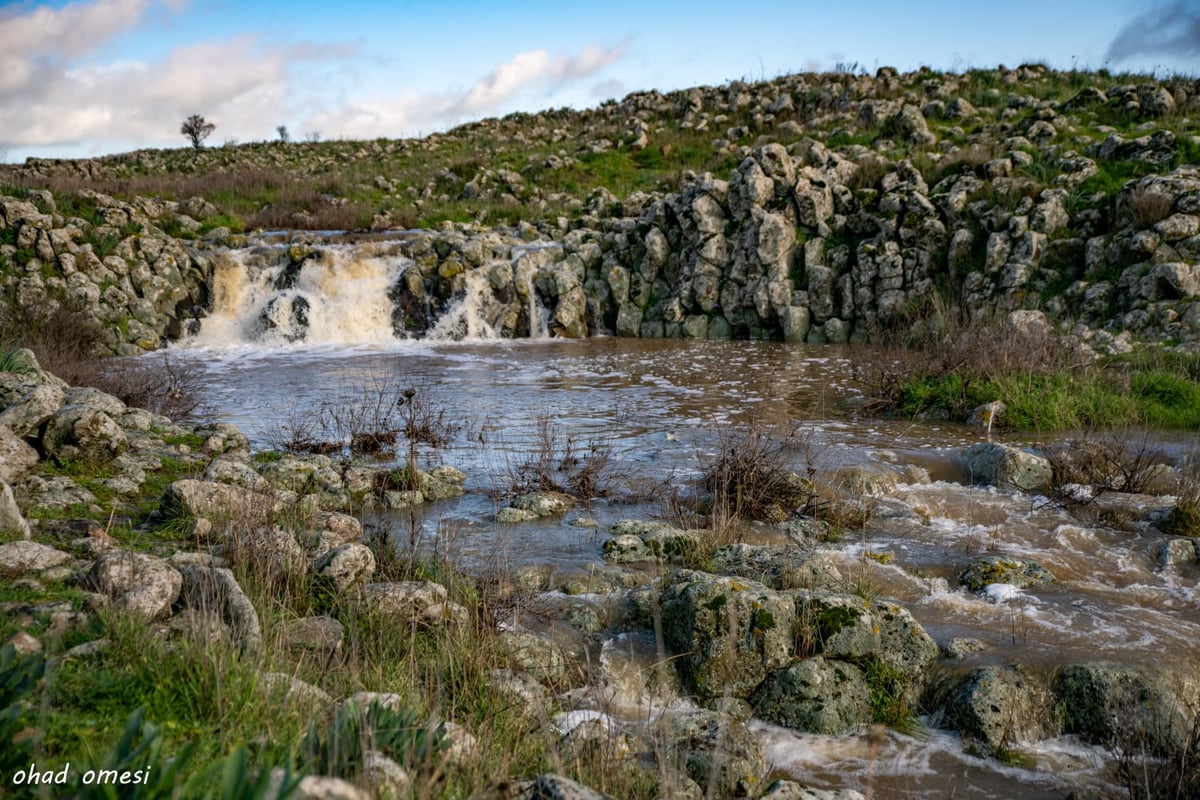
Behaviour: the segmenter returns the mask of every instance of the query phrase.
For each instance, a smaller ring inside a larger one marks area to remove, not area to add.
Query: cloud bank
[[[122,38],[186,10],[187,0],[88,0],[59,8],[19,6],[0,15],[0,149],[36,151],[47,148],[77,149],[82,152],[103,152],[126,147],[179,145],[178,121],[196,112],[219,125],[214,139],[267,137],[281,121],[299,121],[296,132],[318,131],[325,137],[370,138],[428,130],[490,113],[529,89],[552,92],[593,75],[622,57],[622,48],[591,45],[574,55],[553,54],[543,48],[523,52],[498,65],[461,91],[432,91],[364,97],[334,78],[314,79],[310,74],[335,75],[338,66],[364,70],[358,44],[277,43],[252,33],[222,40],[183,43],[157,59],[99,57],[124,45]],[[309,70],[308,81],[297,73]]]
[[[1196,0],[1179,0],[1168,4],[1149,8],[1126,24],[1118,33],[1107,49],[1107,57],[1120,62],[1138,56],[1163,57],[1200,55],[1200,3]]]

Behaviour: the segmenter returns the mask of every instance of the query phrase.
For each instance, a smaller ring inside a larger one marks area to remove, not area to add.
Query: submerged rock
[[[973,482],[995,486],[999,489],[1029,491],[1044,491],[1049,487],[1053,478],[1053,473],[1049,460],[1014,447],[991,442],[975,444],[963,451],[963,458],[971,473]]]
[[[1019,589],[1039,586],[1057,582],[1053,574],[1035,561],[999,556],[987,556],[975,562],[960,575],[959,583],[972,591],[983,591],[991,584],[1007,584]]]

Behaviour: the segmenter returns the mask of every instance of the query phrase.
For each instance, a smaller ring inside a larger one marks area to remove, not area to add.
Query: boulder
[[[813,789],[792,781],[781,779],[772,783],[760,797],[760,800],[867,800],[867,796],[860,792],[852,789],[830,790]]]
[[[1055,735],[1055,728],[1052,718],[1052,701],[1048,680],[1043,676],[1014,666],[986,666],[972,670],[960,679],[953,690],[946,708],[946,721],[965,737],[971,739],[983,752],[993,755],[1002,754],[1018,743],[1035,742]]]
[[[799,588],[830,591],[839,591],[845,587],[845,581],[829,557],[797,546],[787,545],[756,545],[738,543],[717,549],[710,558],[712,567],[719,572],[758,580],[773,588],[786,590]]]
[[[247,653],[256,653],[262,644],[261,625],[256,611],[229,569],[195,564],[185,564],[178,567],[181,578],[180,597],[185,607],[213,612],[219,615],[229,626],[234,643]]]
[[[727,798],[756,797],[760,785],[769,772],[760,743],[743,722],[723,713],[705,710],[694,710],[671,715],[665,721],[666,746],[669,752],[682,766],[690,778],[701,786],[713,788],[713,796]]]
[[[832,735],[844,734],[872,720],[871,692],[863,671],[851,663],[831,660],[819,656],[799,661],[785,669],[773,672],[749,699],[757,715],[764,720],[801,731]]]
[[[661,604],[665,638],[686,686],[704,701],[727,694],[743,698],[748,697],[769,673],[784,666],[791,658],[795,607],[792,596],[751,580],[683,570],[671,579],[661,591]]]
[[[991,584],[1007,584],[1019,588],[1027,588],[1054,583],[1056,579],[1047,569],[1033,561],[1001,556],[987,556],[976,561],[959,576],[959,583],[972,591],[982,591]]]
[[[11,574],[38,572],[66,564],[74,560],[70,554],[38,542],[23,540],[0,544],[0,572]]]
[[[39,459],[37,451],[19,436],[7,427],[0,426],[0,480],[8,484],[15,483],[28,474],[37,466]]]
[[[1049,461],[1042,457],[1011,446],[990,442],[973,445],[965,450],[962,455],[975,483],[995,486],[1004,490],[1043,491],[1049,488],[1053,477],[1053,472]]]
[[[1153,753],[1179,752],[1186,741],[1193,720],[1188,712],[1199,700],[1192,675],[1186,672],[1174,675],[1157,668],[1102,662],[1066,666],[1052,681],[1051,688],[1061,708],[1064,732],[1077,734],[1090,743],[1148,750]]]
[[[35,384],[27,392],[0,413],[0,426],[8,428],[19,437],[35,435],[42,425],[52,417],[63,402],[63,390],[53,384]]]
[[[46,453],[61,463],[75,461],[94,463],[104,463],[111,460],[128,448],[128,443],[125,433],[107,413],[88,405],[74,404],[60,407],[48,421],[41,440]]]
[[[0,479],[0,532],[7,533],[16,533],[23,539],[30,539],[31,531],[28,521],[24,517],[14,495],[11,487],[5,482]]]
[[[554,686],[562,684],[568,676],[568,659],[561,647],[546,637],[531,632],[505,631],[499,635],[507,650],[513,667],[517,671],[527,674],[532,678],[545,685]]]
[[[334,548],[320,557],[314,565],[314,569],[317,574],[331,583],[338,592],[344,592],[351,587],[367,583],[373,575],[376,567],[374,555],[369,547],[356,543],[345,543]]]
[[[181,573],[164,560],[147,554],[119,551],[109,551],[95,561],[89,575],[90,581],[96,590],[113,599],[113,606],[146,619],[153,619],[167,615],[180,593],[182,585]]]
[[[160,511],[167,517],[226,519],[236,517],[246,517],[252,519],[262,519],[278,508],[278,501],[274,496],[250,491],[233,485],[194,479],[182,479],[169,484],[160,501]]]
[[[538,776],[521,796],[530,800],[614,800],[611,796],[602,793],[576,782],[567,777],[550,773],[546,773]]]

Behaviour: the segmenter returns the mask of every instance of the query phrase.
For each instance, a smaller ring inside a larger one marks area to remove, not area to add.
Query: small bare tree
[[[216,125],[207,121],[202,115],[194,114],[184,120],[179,131],[189,139],[192,145],[197,150],[201,150],[203,141],[215,130]]]
[[[287,144],[290,140],[290,133],[286,125],[278,125],[276,130],[280,143]]]

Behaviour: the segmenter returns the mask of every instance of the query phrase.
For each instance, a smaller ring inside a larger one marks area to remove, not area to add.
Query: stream
[[[201,397],[211,419],[239,425],[257,447],[279,446],[319,410],[412,387],[426,407],[440,409],[449,438],[445,446],[419,452],[423,468],[448,463],[468,474],[465,496],[424,506],[416,517],[400,512],[375,514],[369,521],[455,558],[464,569],[536,570],[547,576],[551,587],[610,567],[601,559],[606,526],[620,519],[662,517],[669,487],[691,485],[730,431],[761,423],[800,437],[795,464],[823,472],[862,464],[895,470],[902,479],[897,493],[877,499],[867,531],[826,546],[843,574],[906,606],[937,642],[969,636],[987,645],[962,665],[1017,663],[1047,669],[1075,660],[1200,662],[1198,566],[1161,568],[1153,552],[1167,537],[1141,521],[1113,529],[1035,497],[969,485],[959,451],[985,437],[983,432],[952,423],[883,420],[863,415],[858,367],[883,356],[870,348],[753,342],[593,338],[587,340],[397,339],[380,331],[386,313],[363,301],[380,287],[348,284],[397,267],[383,263],[342,281],[343,307],[322,308],[300,341],[251,333],[273,284],[246,280],[244,273],[216,292],[218,304],[197,335],[175,346],[171,353],[202,371]],[[1020,768],[967,754],[954,733],[815,736],[752,721],[775,771],[817,788],[856,788],[891,798],[1061,798],[1073,787],[1097,788],[1107,751],[1064,737],[1024,747]],[[561,517],[505,526],[493,520],[524,465],[551,438],[556,449],[604,450],[610,463],[611,492]],[[652,635],[611,633],[600,649],[606,696],[584,692],[562,699],[566,708],[597,710],[635,725],[652,719],[657,710],[691,702],[666,688],[647,698],[642,675],[657,659]],[[957,574],[978,557],[994,553],[1034,559],[1060,579],[1055,585],[986,596],[957,587]],[[1197,449],[1195,436],[1160,434],[1155,442],[1173,462]],[[747,530],[749,542],[787,544],[783,531],[763,524]],[[1035,443],[1035,437],[997,433],[994,439],[1021,446]],[[468,293],[457,330],[472,333]]]

